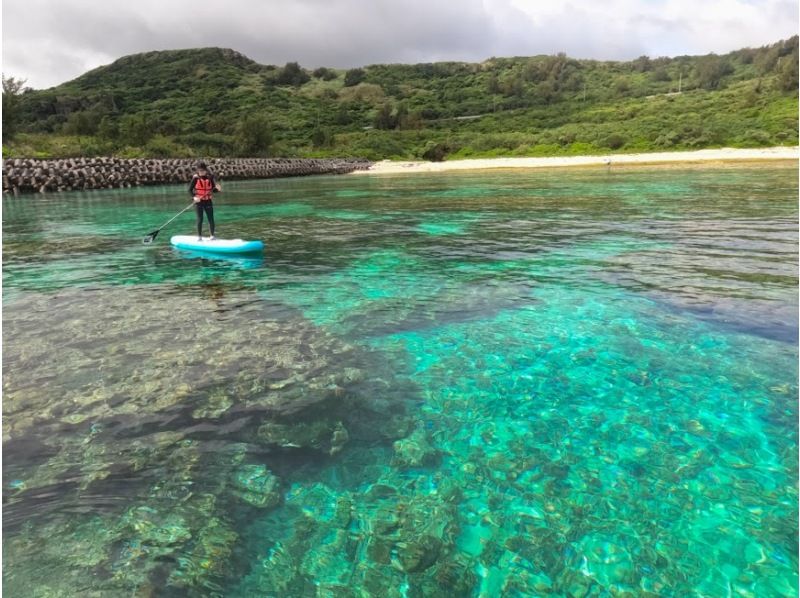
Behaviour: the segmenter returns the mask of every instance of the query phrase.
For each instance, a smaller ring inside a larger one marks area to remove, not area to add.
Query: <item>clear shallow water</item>
[[[172,250],[167,237],[193,228],[188,215],[147,247],[139,239],[185,205],[179,187],[8,199],[3,201],[4,382],[4,590],[19,596],[528,596],[533,595],[792,596],[797,588],[797,169],[755,169],[493,173],[382,178],[341,177],[229,183],[217,206],[220,235],[264,239],[264,258],[215,258]]]

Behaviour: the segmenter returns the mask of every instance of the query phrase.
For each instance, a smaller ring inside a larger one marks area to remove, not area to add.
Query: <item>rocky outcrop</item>
[[[3,193],[37,192],[122,188],[136,186],[187,183],[194,171],[197,159],[127,159],[107,157],[94,158],[42,159],[26,159],[20,158],[4,160],[2,169]],[[210,170],[221,180],[286,177],[326,174],[342,174],[369,168],[370,162],[363,159],[224,158],[206,160]]]

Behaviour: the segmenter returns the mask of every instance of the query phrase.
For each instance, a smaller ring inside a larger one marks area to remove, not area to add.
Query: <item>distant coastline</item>
[[[351,174],[371,175],[413,173],[429,173],[468,170],[501,169],[517,169],[583,167],[597,166],[614,168],[622,166],[704,164],[708,165],[739,162],[743,163],[769,161],[798,161],[800,157],[800,146],[750,149],[727,148],[690,151],[629,154],[616,154],[584,156],[546,157],[510,157],[479,159],[466,159],[440,162],[406,161],[392,161],[386,160],[374,163],[367,169],[355,171]]]

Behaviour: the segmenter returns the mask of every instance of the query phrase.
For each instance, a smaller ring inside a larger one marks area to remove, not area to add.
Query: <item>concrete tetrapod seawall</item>
[[[13,158],[2,161],[3,193],[39,192],[117,188],[148,185],[188,183],[199,159],[128,159],[108,157],[90,158],[42,159]],[[342,174],[369,168],[371,162],[364,159],[306,159],[284,158],[223,158],[205,160],[210,170],[219,180],[228,180],[335,174]]]

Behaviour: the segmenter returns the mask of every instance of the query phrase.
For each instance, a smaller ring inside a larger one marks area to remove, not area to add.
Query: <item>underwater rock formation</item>
[[[266,529],[264,543],[273,542],[269,556],[251,570],[237,589],[239,595],[254,595],[262,588],[269,588],[287,595],[306,595],[308,578],[316,580],[325,595],[351,595],[353,587],[375,596],[400,596],[399,587],[409,583],[414,595],[437,596],[467,595],[476,582],[470,564],[453,550],[459,531],[456,506],[460,496],[456,486],[445,481],[437,494],[408,493],[415,483],[422,483],[423,477],[404,481],[388,470],[385,483],[372,484],[364,493],[342,493],[320,483],[289,490],[284,514],[293,524],[283,535]]]
[[[148,590],[162,586],[201,595],[219,580],[241,572],[233,551],[238,537],[233,517],[248,519],[281,507],[286,489],[272,465],[283,463],[277,454],[298,452],[297,463],[314,462],[303,450],[329,458],[345,449],[354,429],[358,440],[387,442],[405,434],[410,426],[400,403],[374,398],[384,386],[380,361],[318,328],[296,312],[238,295],[230,300],[244,303],[229,311],[225,299],[187,290],[179,303],[164,304],[149,289],[117,287],[95,292],[88,288],[29,295],[5,304],[4,401],[4,451],[22,477],[7,468],[4,527],[15,536],[9,544],[14,556],[5,562],[18,576],[6,577],[10,590],[25,588],[37,568],[56,562],[51,581],[66,595],[78,595],[85,576],[101,574],[103,592],[147,594]],[[102,519],[62,514],[89,497],[110,505]],[[55,546],[43,552],[41,546],[66,534],[83,534],[70,549],[83,555],[61,555]],[[29,508],[35,504],[38,518],[52,518],[51,523],[31,525]],[[50,327],[31,334],[42,314],[48,314]],[[48,495],[57,487],[60,500],[41,503],[37,497]],[[55,379],[50,386],[33,385],[30,380]],[[329,545],[332,555],[343,549],[336,543]],[[350,509],[339,501],[343,519]],[[157,480],[139,472],[159,472]],[[131,498],[116,501],[119,491]],[[422,554],[420,564],[431,559]]]
[[[283,423],[272,421],[267,421],[258,428],[256,435],[258,441],[270,446],[275,446],[283,448],[310,448],[317,449],[332,455],[340,451],[347,442],[349,435],[340,421],[333,421],[326,419],[318,419],[308,422],[302,422]]]
[[[32,426],[72,426],[101,428],[109,422],[155,422],[181,413],[197,421],[214,420],[219,427],[276,422],[272,429],[268,424],[262,437],[281,446],[315,446],[313,439],[325,436],[324,451],[338,451],[347,440],[338,412],[346,413],[354,399],[353,388],[366,378],[353,365],[359,358],[355,349],[320,331],[301,317],[277,320],[258,312],[258,305],[226,313],[220,302],[188,294],[176,308],[158,301],[153,293],[121,289],[95,293],[84,291],[31,296],[22,310],[10,305],[6,312],[4,413],[25,412],[28,416],[5,419],[4,435],[7,440],[22,437]],[[27,333],[40,313],[55,314],[46,332],[35,335]],[[59,392],[27,381],[52,377],[56,378]],[[309,426],[283,424],[300,419]],[[95,315],[90,321],[84,318],[88,309]],[[196,351],[187,353],[185,346],[197,347]],[[51,347],[59,347],[59,355],[54,355]]]
[[[261,508],[269,508],[278,505],[282,499],[282,494],[280,486],[280,480],[263,465],[250,464],[242,466],[234,472],[233,477],[234,494],[248,504]]]
[[[427,433],[422,428],[418,428],[407,438],[394,442],[394,456],[392,461],[393,465],[403,468],[409,468],[433,465],[440,454],[429,442]]]

